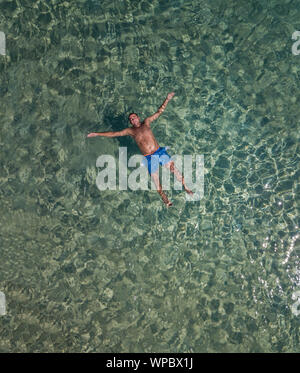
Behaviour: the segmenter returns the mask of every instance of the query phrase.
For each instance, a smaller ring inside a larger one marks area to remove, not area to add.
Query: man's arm
[[[98,136],[109,137],[116,137],[121,136],[132,135],[132,130],[131,128],[127,128],[125,129],[120,131],[116,131],[112,132],[113,131],[103,132],[90,133],[86,136],[89,137],[94,137]]]
[[[164,111],[168,103],[173,97],[175,94],[174,92],[167,94],[167,97],[164,102],[159,108],[156,113],[151,116],[150,116],[144,120],[145,124],[149,124],[158,118]]]

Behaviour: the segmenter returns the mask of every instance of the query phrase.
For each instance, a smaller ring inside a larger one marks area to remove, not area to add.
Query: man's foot
[[[184,187],[185,191],[190,195],[193,195],[195,193],[193,192],[185,186]]]
[[[168,199],[164,192],[162,191],[160,191],[159,194],[160,194],[163,201],[167,207],[173,206],[172,205],[172,204]]]

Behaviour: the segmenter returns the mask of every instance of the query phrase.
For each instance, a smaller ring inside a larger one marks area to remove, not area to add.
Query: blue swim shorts
[[[159,147],[154,153],[147,155],[145,155],[145,162],[144,164],[148,166],[148,170],[150,175],[156,172],[159,166],[159,164],[164,165],[171,161],[171,157],[170,156],[167,152],[165,147]]]

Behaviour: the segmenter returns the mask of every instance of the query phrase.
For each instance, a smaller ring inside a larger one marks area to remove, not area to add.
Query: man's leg
[[[191,190],[186,187],[184,180],[184,178],[176,167],[173,161],[167,162],[164,166],[170,169],[171,172],[174,173],[174,174],[177,179],[177,180],[181,182],[185,190],[188,194],[192,195],[194,194]]]
[[[161,186],[159,178],[159,174],[158,169],[157,171],[151,174],[153,180],[155,184],[157,191],[160,195],[163,201],[167,206],[167,207],[172,206],[172,204],[168,199],[166,195],[163,191]]]

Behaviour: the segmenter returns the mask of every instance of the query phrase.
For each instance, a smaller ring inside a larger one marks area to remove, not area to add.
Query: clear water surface
[[[6,56],[0,56],[0,290],[6,295],[7,313],[0,317],[0,352],[299,352],[300,318],[297,311],[297,293],[300,289],[299,210],[299,147],[300,57],[292,54],[292,33],[300,28],[300,4],[294,0],[141,0],[68,0],[62,1],[0,0],[0,30],[6,34]],[[143,117],[154,113],[168,92],[175,90],[176,96],[154,126],[154,132],[161,145],[169,145],[171,154],[205,154],[205,193],[202,201],[186,204],[184,192],[172,191],[168,193],[174,204],[171,209],[166,209],[155,191],[98,191],[96,184],[96,158],[103,153],[118,156],[118,146],[127,146],[129,155],[139,153],[131,138],[86,139],[87,132],[117,130],[127,127],[127,114],[134,110]]]

